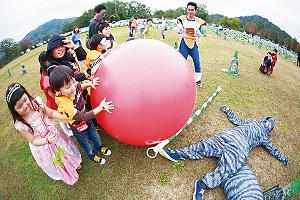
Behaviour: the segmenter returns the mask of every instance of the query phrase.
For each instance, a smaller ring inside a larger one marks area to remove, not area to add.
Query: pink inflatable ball
[[[187,61],[172,47],[160,41],[140,39],[127,42],[112,51],[108,56],[104,58],[100,68],[95,75],[100,78],[101,82],[99,86],[95,90],[91,90],[91,100],[94,107],[98,105],[104,97],[114,102],[115,108],[111,114],[104,112],[100,112],[97,116],[97,120],[108,134],[124,143],[140,146],[146,146],[154,144],[168,138],[176,133],[186,122],[192,113],[193,107],[195,102],[196,88],[192,69]]]

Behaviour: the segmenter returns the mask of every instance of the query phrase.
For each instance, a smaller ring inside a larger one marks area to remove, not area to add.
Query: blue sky
[[[0,40],[10,37],[18,41],[23,38],[26,34],[40,25],[55,18],[58,19],[79,16],[85,11],[104,1],[94,0],[28,0],[24,1],[14,0],[0,0]],[[207,9],[210,15],[216,13],[232,17],[258,14],[259,15],[268,19],[292,36],[297,38],[300,42],[300,26],[297,13],[300,7],[300,1],[294,0],[277,1],[275,0],[230,0],[223,1],[219,0],[197,0],[196,3],[202,3],[207,5]],[[141,0],[140,2],[144,3],[153,9],[171,9],[183,6],[185,7],[188,1],[184,0]]]

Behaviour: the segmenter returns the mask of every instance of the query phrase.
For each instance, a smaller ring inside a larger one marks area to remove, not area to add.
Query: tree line
[[[214,23],[220,24],[224,27],[231,29],[237,30],[242,32],[244,31],[249,34],[259,35],[260,36],[282,46],[284,46],[289,50],[296,52],[300,51],[300,45],[296,38],[291,38],[288,34],[266,19],[256,15],[254,16],[241,17],[229,18],[226,16],[221,17],[221,15],[217,16],[215,16],[215,18],[211,21]]]
[[[209,15],[206,6],[203,4],[199,4],[196,16],[197,16],[211,23],[216,23],[228,28],[259,35],[281,45],[286,46],[290,50],[297,52],[300,50],[300,46],[296,38],[288,37],[288,34],[284,35],[273,26],[263,20],[252,22],[238,18],[230,18],[220,15]],[[136,17],[153,18],[160,18],[163,16],[166,18],[173,19],[187,12],[185,6],[174,9],[152,11],[149,7],[142,3],[137,1],[125,2],[117,0],[113,0],[105,3],[107,9],[106,14],[107,20],[112,19],[116,21],[129,19],[134,16]],[[20,53],[33,45],[31,41],[27,39],[17,42],[10,38],[6,38],[0,42],[0,68],[4,66],[11,61],[20,55]],[[87,27],[94,15],[94,8],[86,11],[79,17],[73,21],[64,25],[62,29],[61,33],[70,32],[75,25],[80,28]],[[46,39],[51,36],[45,36]],[[109,17],[114,16],[113,19]]]

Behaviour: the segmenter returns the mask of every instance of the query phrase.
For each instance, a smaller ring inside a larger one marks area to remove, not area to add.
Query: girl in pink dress
[[[61,180],[70,185],[76,184],[79,176],[76,170],[80,167],[81,160],[81,156],[76,146],[73,142],[50,118],[62,119],[66,119],[66,117],[51,109],[44,105],[40,97],[33,98],[26,90],[23,86],[17,83],[12,83],[8,88],[6,94],[6,100],[13,117],[15,127],[29,142],[29,146],[33,156],[38,164],[48,176],[55,180]]]

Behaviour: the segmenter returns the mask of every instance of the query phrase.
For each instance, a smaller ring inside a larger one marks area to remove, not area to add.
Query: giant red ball
[[[107,133],[119,140],[125,143],[133,145],[142,146],[151,145],[168,138],[176,133],[186,122],[192,113],[193,108],[195,101],[196,89],[193,70],[189,64],[180,53],[170,46],[160,41],[139,39],[127,42],[114,49],[103,60],[100,67],[95,76],[100,78],[100,84],[95,90],[91,90],[91,100],[93,107],[98,106],[103,98],[113,101],[115,108],[111,114],[103,111],[96,116],[98,121]]]

